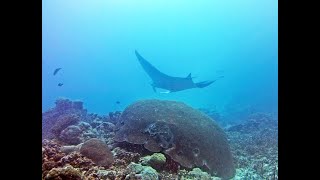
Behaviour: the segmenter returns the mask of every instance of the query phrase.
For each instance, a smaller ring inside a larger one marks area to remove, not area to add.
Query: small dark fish
[[[120,104],[120,102],[118,101],[116,101],[116,104]]]
[[[57,68],[56,70],[55,68],[53,75],[56,75],[60,69],[63,69],[61,68]]]
[[[58,85],[60,88],[63,84],[64,83],[59,83]]]

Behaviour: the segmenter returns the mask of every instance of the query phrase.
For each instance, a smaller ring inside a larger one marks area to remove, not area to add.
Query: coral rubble
[[[62,179],[69,180],[82,180],[82,176],[80,171],[74,168],[70,165],[67,165],[62,168],[54,168],[50,170],[44,179],[47,180],[64,180]]]
[[[236,164],[238,169],[236,175],[235,179],[278,179],[278,131],[277,120],[270,115],[262,113],[255,113],[250,115],[247,121],[230,127],[226,129],[226,131],[229,137],[232,152],[235,156]]]

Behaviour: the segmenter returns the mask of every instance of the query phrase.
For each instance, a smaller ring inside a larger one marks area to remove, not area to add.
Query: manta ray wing
[[[152,80],[154,82],[164,81],[168,79],[172,78],[172,77],[165,74],[161,72],[157,69],[151,64],[147,61],[136,51],[135,52],[135,53],[139,61],[143,68]]]

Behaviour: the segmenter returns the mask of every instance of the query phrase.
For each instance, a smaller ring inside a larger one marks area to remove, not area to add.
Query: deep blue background
[[[114,0],[43,0],[43,106],[43,112],[54,105],[54,101],[59,97],[65,97],[74,100],[83,100],[86,108],[91,112],[104,114],[110,111],[122,109],[135,100],[150,98],[157,98],[183,101],[194,107],[215,108],[221,111],[234,108],[253,107],[261,111],[272,112],[277,111],[278,103],[278,2],[274,0],[243,0],[217,1],[203,0],[195,1],[177,0],[173,1],[147,0],[128,1]],[[184,77],[191,72],[195,82],[214,79],[221,75],[225,76],[208,87],[201,89],[194,89],[168,94],[155,94],[150,85],[151,81],[138,62],[134,53],[135,48],[144,57],[160,70],[168,75]],[[54,77],[53,70],[59,66],[63,69]],[[56,85],[61,82],[65,84],[61,88]],[[115,101],[121,101],[120,105],[116,105]]]

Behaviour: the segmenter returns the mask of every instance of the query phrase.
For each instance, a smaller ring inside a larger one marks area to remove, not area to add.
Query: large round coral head
[[[181,165],[188,168],[198,167],[202,168],[212,174],[225,178],[232,178],[235,174],[235,169],[227,138],[225,133],[217,124],[214,120],[201,112],[181,102],[162,100],[142,100],[129,105],[124,111],[121,116],[120,121],[116,127],[120,129],[116,133],[115,140],[121,142],[125,141],[134,144],[143,144],[146,149],[153,152],[162,152],[168,155],[175,161]]]

